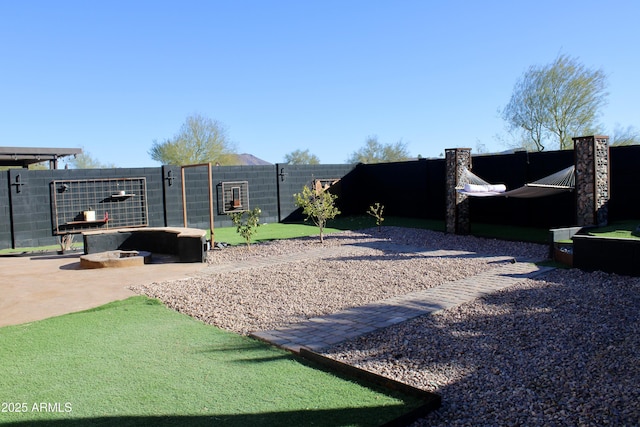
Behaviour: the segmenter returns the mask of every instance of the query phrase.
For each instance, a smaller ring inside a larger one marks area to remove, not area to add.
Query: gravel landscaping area
[[[424,316],[339,345],[324,352],[327,356],[442,395],[443,407],[419,422],[415,426],[640,426],[640,278],[622,277],[599,272],[587,273],[573,269],[554,271],[537,280],[527,280],[505,290],[430,316]]]
[[[318,316],[435,286],[445,282],[474,275],[517,257],[544,259],[548,249],[541,245],[503,242],[495,240],[445,235],[437,232],[389,227],[380,233],[376,230],[337,233],[327,236],[322,246],[317,237],[276,241],[252,245],[250,249],[244,246],[226,248],[209,252],[210,267],[206,273],[194,278],[135,287],[134,291],[162,300],[171,308],[222,328],[243,334],[272,329]],[[284,261],[280,264],[237,271],[224,271],[224,266],[233,263],[245,264],[251,260],[279,257]],[[470,257],[448,256],[442,257],[420,256],[412,250],[448,250],[474,254]],[[306,253],[311,255],[286,263],[288,256],[294,257]],[[397,252],[408,248],[390,244],[409,245],[410,252]]]
[[[326,355],[442,395],[443,407],[415,425],[467,426],[558,425],[640,425],[640,334],[640,279],[572,270],[558,270],[460,306],[411,320],[344,343],[324,351]],[[434,286],[485,271],[512,259],[544,259],[548,254],[548,246],[451,235],[436,232],[388,227],[383,229],[329,234],[323,247],[316,238],[293,239],[252,245],[252,249],[234,247],[210,252],[208,273],[193,278],[138,287],[133,290],[164,301],[168,306],[207,322],[239,333],[271,329],[308,318]],[[275,258],[283,260],[280,264],[260,266],[244,270],[224,271],[228,266]],[[429,251],[447,250],[475,256],[428,256]]]

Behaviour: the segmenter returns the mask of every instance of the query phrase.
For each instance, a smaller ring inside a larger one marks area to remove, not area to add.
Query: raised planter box
[[[640,276],[640,240],[599,237],[587,235],[577,234],[573,236],[573,266],[588,271],[594,271],[598,270],[610,273],[614,273],[623,275]]]
[[[573,266],[573,245],[571,244],[555,243],[552,258],[553,260],[571,267]]]
[[[571,240],[573,236],[583,230],[583,227],[576,226],[576,227],[558,228],[549,230],[550,253],[549,254],[550,258],[556,261],[571,267],[573,264],[573,248],[571,243],[563,243],[561,242]]]
[[[174,255],[178,256],[180,262],[206,262],[207,243],[205,230],[189,228],[169,227],[145,227],[143,228],[133,228],[104,230],[83,232],[84,253],[88,254],[118,250],[128,251],[137,250]]]

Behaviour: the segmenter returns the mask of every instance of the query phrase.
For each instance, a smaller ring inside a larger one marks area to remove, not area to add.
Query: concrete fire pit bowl
[[[141,266],[151,262],[151,253],[146,251],[134,251],[115,250],[113,251],[100,252],[82,255],[80,258],[80,267],[84,269],[111,268],[117,268],[137,266]]]

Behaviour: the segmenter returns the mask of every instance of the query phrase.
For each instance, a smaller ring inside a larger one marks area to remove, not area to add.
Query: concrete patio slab
[[[200,263],[187,263],[165,262],[122,268],[80,269],[80,253],[76,254],[64,255],[51,254],[27,256],[0,256],[0,326],[12,325],[44,319],[50,317],[93,308],[117,300],[137,295],[128,289],[129,286],[190,277],[206,269],[208,264]]]

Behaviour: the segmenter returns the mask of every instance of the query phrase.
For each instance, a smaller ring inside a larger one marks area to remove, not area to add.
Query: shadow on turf
[[[218,425],[243,427],[248,426],[283,426],[306,425],[332,426],[353,425],[372,425],[397,426],[406,425],[406,421],[400,416],[408,411],[400,406],[388,407],[347,408],[324,410],[305,410],[250,414],[222,414],[202,416],[116,416],[38,421],[34,420],[7,423],[2,425],[17,427],[52,427],[113,426],[123,427],[130,426],[205,426]],[[381,414],[377,417],[373,415],[376,411]]]

